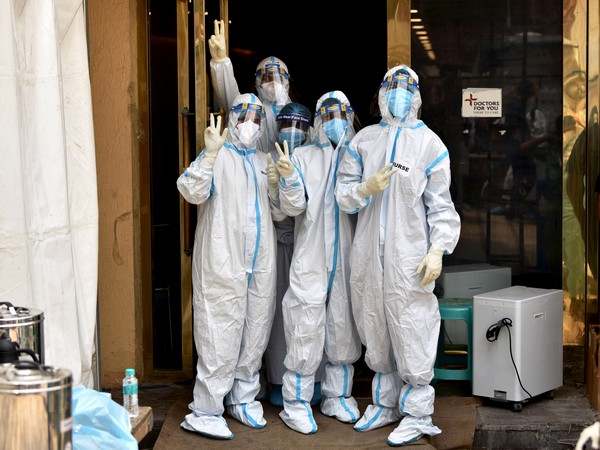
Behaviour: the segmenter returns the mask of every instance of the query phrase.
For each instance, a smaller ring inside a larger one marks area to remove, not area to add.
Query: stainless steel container
[[[24,349],[28,349],[34,352],[38,358],[39,362],[43,364],[45,362],[44,355],[44,340],[43,325],[44,315],[42,311],[37,309],[15,306],[8,302],[0,302],[0,335],[4,332],[8,332],[9,336],[13,342],[17,342],[20,348]]]
[[[20,361],[14,364],[5,365],[0,372],[0,442],[0,449],[72,450],[72,438],[73,418],[71,412],[72,384],[72,374],[68,369],[54,368],[31,361]]]

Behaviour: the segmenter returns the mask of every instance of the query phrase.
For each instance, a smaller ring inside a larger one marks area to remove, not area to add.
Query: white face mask
[[[237,125],[237,128],[239,132],[239,139],[241,143],[247,147],[250,147],[257,138],[260,127],[259,125],[251,121],[248,121],[241,124]]]
[[[264,101],[275,104],[285,102],[286,94],[283,86],[280,82],[272,81],[261,85]]]

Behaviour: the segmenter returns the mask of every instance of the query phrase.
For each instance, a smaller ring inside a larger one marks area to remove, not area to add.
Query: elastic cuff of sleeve
[[[365,183],[360,183],[358,186],[358,192],[364,200],[370,196],[367,191],[366,193],[366,188]]]
[[[203,170],[208,171],[212,171],[213,167],[214,167],[215,159],[205,156],[204,156],[200,162],[200,168]]]
[[[432,243],[429,250],[429,253],[441,253],[443,256],[446,252],[446,251],[442,245],[436,243]]]

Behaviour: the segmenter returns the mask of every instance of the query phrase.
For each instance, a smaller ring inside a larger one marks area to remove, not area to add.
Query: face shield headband
[[[408,91],[413,94],[420,88],[416,80],[411,76],[405,72],[400,71],[389,76],[382,82],[381,87],[387,91],[397,89],[404,89]]]
[[[237,123],[243,123],[247,121],[251,121],[259,125],[265,117],[265,111],[264,106],[246,102],[233,106],[231,109],[231,111],[238,113]]]
[[[260,84],[276,81],[282,82],[282,78],[289,79],[289,74],[284,70],[286,69],[281,68],[279,64],[275,63],[265,64],[265,67],[260,69],[256,71],[255,75],[258,80],[260,80]]]
[[[307,131],[309,127],[310,123],[309,119],[306,117],[298,114],[292,113],[279,113],[276,118],[278,129],[294,127],[302,131]]]
[[[347,120],[347,114],[353,113],[353,109],[350,105],[342,104],[333,104],[331,105],[323,106],[316,111],[316,115],[318,115],[321,119],[322,123],[335,119],[340,119]]]

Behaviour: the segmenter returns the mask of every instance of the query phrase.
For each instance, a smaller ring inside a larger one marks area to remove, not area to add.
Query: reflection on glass
[[[513,283],[534,287],[561,288],[561,229],[562,175],[562,0],[511,2],[496,0],[481,2],[464,0],[448,1],[414,0],[410,3],[430,39],[425,44],[416,33],[412,33],[412,66],[419,72],[423,101],[422,118],[442,139],[448,147],[452,163],[452,194],[463,220],[463,229],[458,247],[444,264],[484,262],[511,268]],[[463,113],[463,90],[494,90],[498,92],[501,109],[498,113],[470,116]]]
[[[570,152],[585,124],[586,68],[581,65],[587,58],[579,52],[585,45],[585,11],[578,11],[576,0],[571,12],[563,11],[563,0],[531,0],[522,2],[461,0],[412,0],[413,16],[421,19],[419,32],[426,32],[428,39],[425,43],[415,29],[411,34],[411,65],[419,74],[423,101],[422,120],[441,137],[450,152],[452,175],[452,195],[462,220],[461,238],[455,253],[445,258],[444,264],[486,263],[511,268],[513,285],[557,289],[565,289],[564,343],[582,345],[585,341],[585,254],[580,225],[564,188],[567,178],[566,165]],[[465,92],[482,92],[486,95],[499,95],[501,112],[464,113]],[[564,42],[570,51],[565,53],[564,64],[571,64],[563,81],[563,19],[569,14],[575,33]],[[572,96],[569,113],[563,110],[563,84],[565,93]]]
[[[462,0],[412,0],[411,19],[420,19],[418,29],[411,27],[411,65],[419,74],[423,101],[422,118],[444,141],[450,152],[452,172],[452,195],[462,219],[462,233],[457,249],[445,259],[445,264],[487,263],[512,268],[512,285],[564,289],[563,337],[566,348],[581,349],[585,343],[586,327],[599,321],[597,299],[598,281],[598,215],[595,190],[599,164],[598,149],[599,63],[600,45],[599,4],[583,0],[531,0],[522,2]],[[502,107],[500,114],[464,112],[465,101],[472,101],[483,90],[484,95],[497,95]],[[581,369],[573,378],[583,380],[582,362]]]

